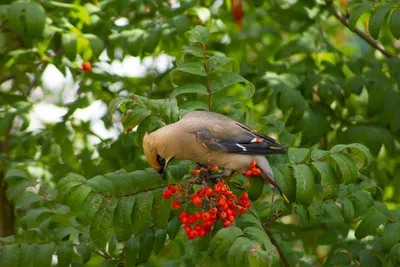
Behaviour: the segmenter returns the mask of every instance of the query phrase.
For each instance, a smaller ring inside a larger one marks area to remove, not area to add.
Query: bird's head
[[[143,148],[145,156],[147,160],[151,167],[157,171],[162,177],[165,181],[166,177],[166,170],[168,162],[168,161],[172,158],[165,155],[165,148],[164,150],[162,146],[160,146],[159,141],[156,134],[148,134],[146,133],[143,140]]]

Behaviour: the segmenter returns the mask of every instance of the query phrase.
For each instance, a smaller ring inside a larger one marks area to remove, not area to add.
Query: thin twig
[[[390,58],[396,56],[389,51],[380,43],[376,41],[368,35],[359,29],[360,28],[355,27],[353,30],[357,35],[363,39],[374,48],[378,50],[387,57]],[[345,25],[348,29],[349,27],[348,18],[342,13],[336,5],[332,3],[332,5],[334,12],[335,17],[341,21],[343,25]]]
[[[286,257],[275,238],[274,239],[273,235],[269,229],[269,226],[283,215],[284,211],[280,212],[269,220],[267,220],[264,224],[264,229],[266,233],[270,239],[271,243],[275,246],[284,265],[286,267],[290,267],[289,263]]]
[[[202,47],[204,58],[204,67],[206,75],[206,82],[208,94],[208,105],[209,111],[212,111],[211,104],[211,98],[212,94],[210,85],[209,72],[207,61],[206,51],[206,47],[205,43]]]

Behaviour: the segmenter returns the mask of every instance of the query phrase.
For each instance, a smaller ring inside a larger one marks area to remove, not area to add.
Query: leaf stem
[[[204,59],[204,67],[206,75],[206,82],[208,94],[208,107],[209,111],[212,111],[211,104],[211,98],[212,94],[210,85],[209,72],[207,61],[206,50],[206,46],[204,43],[201,47],[203,51]]]
[[[269,220],[267,220],[264,224],[264,229],[266,233],[270,239],[271,242],[276,248],[282,261],[284,266],[286,267],[290,267],[289,263],[286,257],[275,238],[274,239],[273,235],[270,230],[269,227],[271,224],[282,216],[284,212],[279,212],[279,213]]]
[[[374,48],[378,50],[387,57],[390,58],[390,57],[394,57],[396,56],[389,51],[380,43],[376,41],[371,37],[359,29],[360,28],[355,27],[353,31],[360,37],[363,39]],[[332,7],[334,12],[335,17],[344,25],[348,28],[349,28],[348,18],[342,13],[336,5],[332,3]]]

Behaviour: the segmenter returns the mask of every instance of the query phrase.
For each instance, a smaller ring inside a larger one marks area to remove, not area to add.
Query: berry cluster
[[[260,168],[257,167],[256,161],[253,160],[250,164],[250,169],[245,172],[244,171],[244,176],[247,178],[249,178],[254,175],[257,176],[261,174],[261,172]]]
[[[172,207],[178,211],[184,201],[185,205],[185,209],[191,204],[196,207],[198,207],[196,212],[192,214],[189,214],[185,211],[180,212],[180,219],[184,227],[186,234],[189,239],[193,239],[197,237],[202,237],[211,232],[212,228],[219,219],[223,221],[224,227],[229,227],[238,215],[245,212],[251,205],[246,192],[242,192],[241,196],[237,197],[228,187],[223,179],[212,188],[204,184],[202,188],[198,190],[189,197],[184,193],[181,185],[169,185],[164,191],[163,196],[166,200],[175,195],[178,199],[172,201]],[[182,198],[184,194],[186,198]],[[184,200],[178,200],[179,198]]]

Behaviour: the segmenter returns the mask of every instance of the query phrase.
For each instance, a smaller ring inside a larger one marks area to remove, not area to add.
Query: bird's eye
[[[166,165],[165,164],[165,159],[159,155],[157,155],[157,162],[162,166]]]

